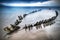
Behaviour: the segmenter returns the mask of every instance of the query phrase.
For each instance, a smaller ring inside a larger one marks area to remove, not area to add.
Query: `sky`
[[[2,4],[4,6],[10,6],[17,7],[15,6],[19,7],[23,7],[22,6],[24,7],[27,6],[31,7],[29,6],[54,6],[52,7],[56,6],[60,6],[59,1],[60,0],[0,0],[0,4]]]
[[[39,2],[47,1],[49,0],[0,0],[0,2],[36,2],[41,1]]]
[[[12,7],[18,6],[16,7],[25,6],[23,7],[28,6],[30,6],[28,7],[33,6],[60,6],[59,1],[60,0],[0,0],[0,4],[2,4],[4,6],[14,6]]]

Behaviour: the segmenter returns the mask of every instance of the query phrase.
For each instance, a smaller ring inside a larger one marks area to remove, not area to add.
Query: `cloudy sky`
[[[41,1],[39,2],[47,1],[49,0],[0,0],[2,2],[36,2]]]
[[[4,5],[5,6],[20,6],[18,7],[23,6],[60,6],[59,4],[59,0],[0,0],[1,3],[0,4]]]

